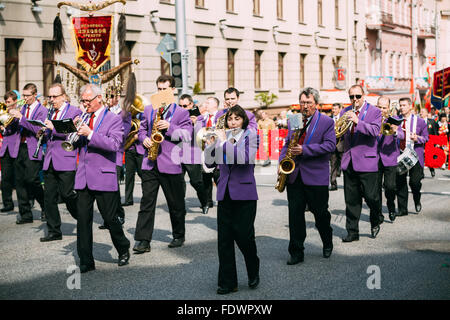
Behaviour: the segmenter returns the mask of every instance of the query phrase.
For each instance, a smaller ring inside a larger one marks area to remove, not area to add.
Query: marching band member
[[[173,248],[182,246],[185,240],[185,206],[183,184],[184,178],[180,161],[175,162],[174,155],[177,151],[177,145],[185,135],[187,140],[191,139],[192,124],[188,112],[174,103],[164,109],[161,120],[157,123],[153,123],[159,110],[154,110],[152,105],[145,107],[143,117],[139,131],[139,139],[147,150],[142,165],[142,197],[136,226],[135,237],[136,243],[133,249],[137,254],[151,251],[150,243],[152,239],[158,190],[161,184],[168,205],[172,228],[173,239],[168,248]],[[165,137],[160,145],[156,161],[148,160],[148,152],[153,143],[151,137],[154,126]],[[162,75],[156,81],[158,91],[170,88],[175,91],[175,81],[172,76]]]
[[[77,249],[80,260],[80,273],[95,270],[95,264],[92,252],[92,239],[93,205],[95,200],[102,217],[108,226],[112,241],[119,255],[118,266],[127,265],[130,257],[129,251],[130,243],[126,237],[117,215],[117,188],[116,155],[119,150],[123,140],[123,128],[121,118],[109,111],[102,103],[102,89],[95,85],[89,84],[82,87],[80,91],[81,102],[90,115],[88,124],[84,123],[78,130],[80,137],[76,143],[79,151],[79,163],[76,174],[75,187],[78,193],[77,243]]]
[[[379,190],[377,185],[378,177],[378,168],[379,156],[377,148],[377,138],[380,131],[382,116],[379,109],[365,101],[364,94],[364,89],[359,85],[353,85],[349,90],[349,96],[353,105],[346,108],[341,111],[341,116],[348,111],[349,118],[352,123],[352,127],[344,134],[344,153],[342,158],[341,167],[344,172],[344,191],[346,207],[346,227],[348,235],[342,239],[345,243],[359,240],[359,220],[361,215],[362,203],[363,197],[370,209],[371,234],[374,239],[379,232],[380,228],[379,214],[381,210],[379,196]]]
[[[216,97],[208,97],[206,101],[207,103],[207,113],[199,117],[196,123],[195,130],[193,131],[197,132],[204,127],[211,128],[215,122],[216,116],[217,115],[220,102]],[[207,204],[210,209],[214,206],[212,198],[213,182],[217,185],[219,177],[219,170],[215,167],[212,172],[207,172],[203,169],[202,172],[203,183],[207,197]]]
[[[18,134],[16,130],[6,130],[3,124],[0,124],[0,128],[3,138],[0,150],[1,172],[1,187],[3,208],[0,209],[1,212],[9,212],[14,210],[14,203],[12,198],[12,194],[15,182],[14,181],[15,177],[14,172],[14,162],[16,157],[12,157],[14,146],[17,142],[16,136]],[[4,96],[5,104],[8,106],[7,111],[11,110],[16,108],[18,93],[9,90]]]
[[[239,100],[240,93],[238,89],[231,87],[227,89],[226,89],[224,93],[224,107],[226,108],[219,110],[219,111],[216,115],[214,120],[214,124],[216,124],[217,120],[223,115],[232,107],[238,104]],[[253,129],[257,132],[258,126],[255,117],[253,113],[246,110],[245,111],[249,120],[249,129]]]
[[[388,135],[384,135],[381,131],[377,138],[378,142],[378,149],[380,158],[379,163],[378,185],[380,198],[380,207],[382,207],[382,194],[383,176],[384,178],[384,183],[385,195],[387,202],[387,206],[390,220],[394,221],[396,216],[395,207],[396,181],[397,159],[400,154],[396,133],[397,131],[397,126],[391,124],[392,131],[396,134]],[[380,96],[377,103],[377,107],[382,111],[383,120],[385,124],[390,115],[390,100],[388,97]],[[380,210],[380,223],[384,220],[384,216]]]
[[[193,125],[191,142],[189,146],[185,145],[185,149],[183,155],[183,161],[182,166],[183,176],[184,178],[186,172],[188,173],[191,185],[196,190],[197,196],[200,202],[202,211],[203,214],[207,214],[209,209],[207,201],[208,201],[206,191],[203,184],[202,169],[202,161],[201,156],[202,150],[196,145],[195,136],[196,132],[194,129],[196,126],[197,121],[200,116],[191,115],[190,118]],[[186,110],[192,110],[195,105],[191,96],[187,94],[184,94],[180,96],[179,105]],[[186,194],[186,183],[183,178],[184,195]]]
[[[333,251],[331,220],[331,215],[328,209],[329,191],[328,187],[330,178],[329,162],[331,154],[336,149],[336,137],[334,129],[334,121],[317,110],[317,105],[319,101],[319,92],[315,89],[310,87],[304,89],[299,96],[299,102],[303,118],[303,129],[301,129],[298,142],[291,150],[295,163],[295,170],[287,177],[287,193],[289,213],[289,223],[290,239],[288,251],[290,255],[287,265],[294,265],[304,261],[304,242],[306,238],[305,210],[306,204],[314,215],[316,223],[323,245],[323,256],[328,259]],[[285,157],[294,133],[289,120],[289,129],[284,146],[280,153],[280,161]]]
[[[328,190],[333,191],[337,190],[337,177],[339,177],[341,172],[341,162],[343,151],[343,141],[341,140],[337,143],[335,151],[331,154],[330,163],[330,186]],[[332,118],[335,124],[339,120],[342,107],[340,103],[334,103],[332,106]]]
[[[125,200],[123,204],[122,202],[122,207],[128,206],[132,206],[134,203],[133,196],[135,181],[135,174],[137,173],[142,180],[142,166],[144,151],[142,144],[137,138],[138,134],[136,132],[136,140],[125,152]],[[142,114],[140,114],[139,118],[141,121]]]
[[[237,276],[234,245],[235,242],[243,254],[247,268],[248,284],[251,289],[255,289],[259,283],[259,261],[255,239],[254,223],[256,214],[258,196],[254,174],[254,163],[258,146],[256,132],[248,129],[249,120],[245,111],[242,107],[235,105],[229,109],[226,115],[226,128],[233,129],[226,132],[219,129],[217,139],[211,138],[205,152],[205,161],[207,166],[213,166],[217,163],[220,168],[220,176],[217,191],[218,208],[217,215],[219,269],[217,294],[226,294],[237,291]]]
[[[399,100],[400,110],[404,120],[402,124],[398,129],[398,135],[400,151],[403,152],[408,147],[414,149],[418,157],[417,163],[409,171],[409,183],[413,196],[416,212],[419,213],[422,208],[420,200],[421,200],[421,181],[424,177],[424,173],[423,169],[424,165],[424,150],[425,144],[428,140],[427,124],[424,120],[417,116],[412,114],[413,106],[410,98],[401,98]],[[397,174],[396,182],[397,186],[397,192],[398,212],[397,216],[404,216],[408,214],[408,200],[407,173],[403,174]]]
[[[58,207],[58,194],[63,199],[69,212],[73,218],[77,219],[77,194],[74,189],[75,176],[77,164],[77,150],[69,151],[62,148],[61,143],[66,140],[67,135],[58,133],[54,130],[53,123],[46,118],[45,123],[47,129],[44,134],[44,140],[47,144],[46,154],[44,158],[44,165],[43,165],[45,185],[44,198],[47,220],[47,235],[39,240],[43,242],[53,241],[62,239],[61,224],[61,219]],[[63,86],[59,83],[54,83],[49,89],[48,101],[53,106],[54,110],[50,120],[74,119],[82,113],[80,109],[66,102],[68,97]]]
[[[45,121],[48,111],[37,99],[37,87],[34,83],[29,83],[24,86],[22,95],[25,100],[25,104],[20,111],[16,109],[10,110],[10,114],[17,118],[6,130],[5,135],[13,136],[9,142],[10,152],[11,157],[16,159],[14,162],[14,168],[16,180],[16,191],[18,200],[20,217],[17,221],[16,224],[32,223],[33,219],[30,202],[33,197],[41,205],[41,220],[45,218],[44,207],[44,193],[38,173],[42,170],[42,161],[43,155],[40,148],[36,159],[33,156],[38,146],[38,141],[36,134],[41,130],[40,126],[31,124],[26,120],[36,120]]]

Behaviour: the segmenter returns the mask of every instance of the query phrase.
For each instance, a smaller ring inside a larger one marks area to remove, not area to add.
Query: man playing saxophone
[[[43,242],[53,241],[62,239],[61,224],[61,219],[58,207],[58,196],[59,194],[66,204],[67,209],[73,218],[77,219],[77,194],[74,189],[75,177],[77,162],[77,150],[70,151],[62,148],[61,145],[67,138],[67,134],[57,133],[51,120],[74,119],[81,115],[81,110],[67,102],[68,98],[66,94],[65,89],[60,83],[56,83],[50,86],[48,94],[48,100],[52,105],[54,109],[51,119],[45,121],[47,130],[44,133],[44,140],[47,144],[47,148],[43,166],[45,183],[44,197],[47,219],[47,235],[39,240]]]
[[[284,146],[280,154],[280,162],[289,153],[294,157],[295,167],[292,173],[287,177],[287,192],[289,215],[289,225],[290,239],[288,251],[290,255],[287,265],[294,265],[304,261],[304,243],[306,236],[305,209],[307,204],[314,215],[317,227],[323,243],[323,257],[329,258],[333,250],[332,235],[332,229],[330,225],[331,215],[328,210],[329,190],[329,162],[331,154],[336,149],[336,138],[334,128],[334,122],[331,118],[321,114],[316,108],[319,101],[319,92],[315,89],[310,87],[304,89],[299,96],[301,110],[303,117],[303,128],[298,135],[291,129],[289,121],[289,129]],[[291,143],[293,136],[299,136],[297,143]],[[292,150],[287,150],[290,145]]]
[[[184,178],[181,165],[181,149],[177,144],[184,139],[190,141],[193,128],[192,122],[189,117],[189,112],[176,104],[172,103],[155,111],[152,105],[145,107],[139,131],[139,140],[147,150],[142,163],[142,188],[143,192],[136,227],[135,237],[136,243],[133,249],[136,254],[149,252],[154,226],[155,213],[158,191],[160,185],[167,201],[172,227],[173,241],[169,244],[170,248],[181,247],[185,240],[185,207],[183,183]],[[170,88],[175,91],[175,80],[172,76],[162,75],[156,81],[158,91]],[[160,138],[157,146],[155,140],[151,138],[153,132]],[[151,158],[155,156],[155,160],[149,159],[149,152]]]

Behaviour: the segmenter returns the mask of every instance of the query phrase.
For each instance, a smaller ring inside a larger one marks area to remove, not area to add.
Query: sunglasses
[[[46,97],[49,99],[49,100],[53,98],[53,99],[57,99],[55,98],[62,96],[62,94],[59,95],[51,96]]]
[[[362,97],[362,95],[349,95],[350,100],[352,100],[356,98],[357,99],[361,99]]]
[[[180,105],[182,108],[186,108],[190,106],[188,105]]]

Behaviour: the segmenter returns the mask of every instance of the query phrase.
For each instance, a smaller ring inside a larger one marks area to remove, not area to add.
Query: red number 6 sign
[[[425,146],[425,166],[432,168],[440,168],[445,163],[446,159],[446,155],[443,149],[435,145],[443,146],[447,146],[447,137],[444,135],[437,136],[435,135],[429,135],[429,140]]]

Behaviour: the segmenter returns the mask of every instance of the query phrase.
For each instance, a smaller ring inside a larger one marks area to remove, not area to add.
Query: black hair
[[[16,93],[13,91],[9,91],[5,93],[4,98],[5,102],[8,98],[12,98],[13,101],[14,99],[14,101],[18,99],[16,98],[18,98]]]
[[[237,97],[239,97],[240,93],[239,90],[233,87],[229,87],[229,88],[225,90],[224,94],[224,98],[226,93],[231,94],[234,92],[235,92]]]
[[[193,103],[194,102],[192,96],[188,94],[183,94],[181,95],[179,100],[181,100],[188,99],[190,103]]]
[[[24,86],[23,90],[29,90],[31,91],[33,95],[37,93],[37,86],[33,83],[29,83]]]
[[[412,101],[411,98],[407,97],[404,97],[399,99],[399,103],[401,103],[403,101],[407,101],[409,105],[412,105]]]
[[[242,129],[246,129],[249,123],[249,119],[247,115],[245,110],[240,106],[239,105],[235,105],[229,109],[226,115],[225,122],[225,124],[226,128],[230,128],[228,126],[228,118],[233,114],[236,116],[240,117],[244,120],[243,121]]]
[[[169,75],[162,75],[158,77],[156,81],[156,85],[158,85],[158,83],[161,83],[170,82],[170,86],[171,88],[175,88],[175,78]]]

